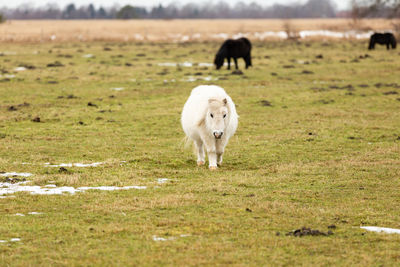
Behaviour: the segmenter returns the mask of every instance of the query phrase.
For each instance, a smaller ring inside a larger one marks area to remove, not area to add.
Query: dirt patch
[[[396,95],[399,93],[395,91],[386,91],[388,92],[384,92],[383,95]]]
[[[314,72],[308,70],[304,70],[300,73],[303,74],[314,74]]]
[[[0,179],[0,182],[3,182],[4,184],[4,182],[13,184],[26,181],[26,179],[24,178],[11,177],[7,177],[3,179]],[[0,173],[4,173],[5,172],[0,172]]]
[[[94,107],[98,108],[99,107],[95,104],[91,102],[88,102],[87,106]]]
[[[262,106],[272,106],[271,102],[267,100],[261,100],[260,103]]]
[[[289,69],[294,68],[296,67],[293,65],[283,65],[283,68]]]
[[[37,68],[34,66],[34,65],[26,63],[19,64],[20,67],[24,67],[24,68],[32,70]]]
[[[231,75],[243,75],[244,73],[240,70],[236,70],[232,71]]]
[[[323,59],[323,55],[321,54],[317,55],[314,57],[318,59]]]
[[[64,99],[62,98],[69,99],[75,99],[79,97],[77,97],[72,94],[69,95],[65,96],[66,97],[62,96],[59,96],[56,98],[60,99]]]
[[[57,61],[55,61],[55,62],[47,64],[47,67],[64,67],[64,66],[61,62]]]
[[[286,233],[286,236],[293,236],[297,237],[310,236],[328,236],[333,235],[333,232],[329,230],[328,232],[324,232],[317,230],[312,229],[304,227],[300,228],[302,229],[297,229],[293,231]]]
[[[327,100],[323,99],[316,102],[317,103],[326,104],[330,104],[336,102],[333,100]]]
[[[330,84],[329,89],[346,90],[353,91],[355,90],[353,85],[349,84],[344,86],[331,85]]]
[[[40,117],[36,117],[32,119],[32,122],[41,122],[41,121]]]
[[[393,88],[400,89],[400,85],[396,83],[376,83],[375,86],[377,88],[385,87],[389,87]]]
[[[16,105],[12,105],[7,108],[8,111],[16,111],[19,109],[17,108],[25,107],[29,107],[30,105],[29,103],[25,102],[24,103]]]

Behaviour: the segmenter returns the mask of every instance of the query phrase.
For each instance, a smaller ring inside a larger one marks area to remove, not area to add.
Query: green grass
[[[192,266],[196,265],[307,266],[311,265],[374,266],[398,266],[400,262],[398,247],[400,236],[367,232],[358,227],[364,225],[400,228],[400,136],[400,94],[383,94],[390,91],[400,92],[393,83],[399,83],[400,57],[397,51],[386,51],[382,46],[371,52],[366,50],[367,44],[359,42],[307,43],[276,42],[253,44],[253,68],[244,71],[244,75],[231,75],[231,71],[200,67],[159,67],[159,62],[211,62],[219,43],[179,44],[142,44],[92,43],[27,45],[0,44],[0,52],[17,52],[0,56],[0,69],[16,76],[8,80],[4,75],[0,78],[0,171],[30,172],[35,175],[29,178],[35,185],[45,185],[54,180],[58,186],[145,185],[148,189],[106,192],[90,191],[73,195],[49,196],[18,193],[15,198],[0,199],[0,239],[21,238],[21,242],[0,243],[0,266],[146,265]],[[240,117],[238,131],[227,146],[223,167],[212,173],[205,167],[197,167],[192,151],[183,148],[180,112],[190,92],[197,85],[210,83],[222,86],[236,103]],[[287,232],[304,226],[326,232],[333,223],[336,227],[332,236],[286,237]],[[60,173],[58,168],[45,168],[43,163],[98,162],[106,163],[96,168],[67,168],[69,173]],[[221,78],[216,81],[185,82],[188,76]],[[13,69],[23,64],[37,67],[16,73]],[[17,213],[26,214],[33,211],[44,213],[40,215],[12,216]],[[154,242],[153,235],[175,240]],[[45,67],[56,61],[62,62],[63,67]],[[157,178],[170,178],[166,184],[158,185]],[[260,100],[269,100],[273,106],[262,106]],[[94,54],[94,58],[83,58],[84,54]],[[352,89],[333,89],[348,86],[352,84]],[[116,87],[124,87],[123,91],[112,91]],[[358,59],[367,52],[371,57]],[[17,107],[15,111],[8,111],[10,106]],[[40,116],[40,123],[31,120]],[[88,106],[89,101],[99,107]],[[313,73],[302,74],[303,69]],[[30,106],[17,106],[26,102]]]

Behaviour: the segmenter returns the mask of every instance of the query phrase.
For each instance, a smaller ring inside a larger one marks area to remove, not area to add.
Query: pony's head
[[[218,53],[215,57],[214,61],[214,65],[215,65],[217,70],[218,70],[223,66],[224,62],[224,57],[219,54]]]
[[[211,98],[208,102],[208,108],[205,120],[206,127],[210,132],[216,139],[220,139],[223,135],[229,121],[229,109],[227,103],[227,99],[225,98],[221,100],[219,99]]]

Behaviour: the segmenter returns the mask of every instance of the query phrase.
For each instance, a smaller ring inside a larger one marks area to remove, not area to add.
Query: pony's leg
[[[249,60],[247,55],[245,58],[244,56],[244,59],[246,67],[244,68],[248,69],[249,65]]]
[[[218,166],[220,166],[222,165],[224,149],[227,143],[227,140],[225,138],[221,138],[223,139],[217,140],[216,145],[217,162]]]
[[[390,50],[390,46],[388,42],[386,45],[387,46],[387,50]]]
[[[235,68],[237,71],[238,68],[238,64],[237,59],[238,58],[234,57]]]
[[[228,70],[230,70],[231,58],[229,57],[227,58],[228,64]]]
[[[207,151],[209,163],[209,168],[210,170],[214,170],[217,169],[217,160],[216,147],[216,143],[214,138],[210,139],[210,138],[206,139],[202,139],[204,140],[204,144]]]
[[[203,142],[200,140],[199,140],[195,142],[197,150],[197,165],[200,166],[205,164],[205,155]]]

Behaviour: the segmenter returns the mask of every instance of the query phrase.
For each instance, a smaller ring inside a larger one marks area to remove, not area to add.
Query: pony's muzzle
[[[216,139],[220,139],[222,137],[223,133],[222,131],[214,131],[213,134]]]

